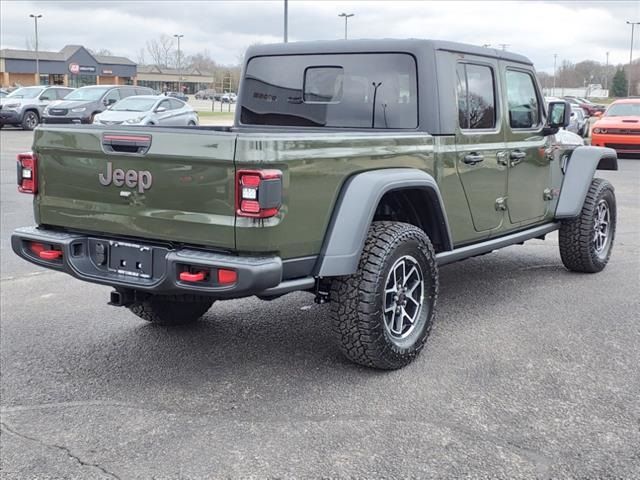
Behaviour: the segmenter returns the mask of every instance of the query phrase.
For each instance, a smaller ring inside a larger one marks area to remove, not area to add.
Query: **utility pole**
[[[344,39],[346,40],[348,37],[348,18],[352,17],[356,14],[351,13],[349,14],[343,12],[337,16],[342,17],[344,17],[345,22],[344,31]]]
[[[556,82],[556,68],[557,58],[558,54],[554,54],[554,66],[553,81],[553,85],[552,96],[555,96]]]
[[[178,80],[178,93],[182,94],[181,83],[182,72],[181,65],[181,60],[180,39],[185,36],[182,34],[174,34],[173,36],[178,39],[177,40],[177,53],[178,73],[179,77]]]
[[[288,43],[288,0],[284,0],[284,43]]]
[[[41,14],[30,14],[29,17],[34,18],[35,28],[35,43],[36,65],[36,78],[37,76],[36,84],[40,86],[40,81],[39,58],[39,50],[38,27],[38,19],[43,17]]]
[[[499,44],[498,44],[504,52],[506,49],[506,47],[510,46],[510,44],[506,44],[503,43]]]
[[[631,36],[630,53],[628,82],[627,97],[629,97],[631,88],[632,80],[632,61],[633,49],[634,33],[634,29],[635,25],[639,25],[640,22],[634,22],[626,21],[626,23],[631,25]]]
[[[606,53],[606,57],[605,76],[605,85],[604,89],[607,90],[608,88],[608,72],[609,56],[610,52],[607,51]]]

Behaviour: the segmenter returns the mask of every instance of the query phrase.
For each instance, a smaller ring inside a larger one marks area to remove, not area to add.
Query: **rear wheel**
[[[612,185],[604,179],[595,178],[592,182],[583,205],[580,215],[574,219],[562,222],[559,234],[559,242],[560,252],[563,263],[567,269],[578,272],[593,273],[601,271],[608,263],[611,253],[615,235],[616,225],[616,200]]]
[[[188,126],[196,126],[196,122],[192,120],[188,122]]]
[[[381,369],[398,369],[410,363],[421,351],[430,332],[435,313],[435,307],[438,290],[438,271],[433,248],[427,235],[420,229],[412,225],[396,222],[374,222],[370,228],[356,274],[333,279],[330,293],[334,331],[338,339],[341,350],[346,357],[358,364]]]
[[[38,125],[39,121],[39,117],[36,111],[30,110],[24,113],[22,124],[22,128],[25,130],[32,130]]]
[[[205,314],[212,305],[214,301],[205,297],[200,297],[189,295],[175,295],[171,296],[149,295],[148,297],[138,300],[127,307],[132,313],[145,320],[156,324],[169,326],[186,324],[195,322]]]

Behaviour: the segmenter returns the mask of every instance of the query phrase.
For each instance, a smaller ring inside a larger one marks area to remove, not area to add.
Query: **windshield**
[[[16,90],[8,94],[6,98],[22,98],[29,99],[37,97],[44,89],[40,87],[24,87]]]
[[[105,88],[79,88],[68,95],[63,99],[67,100],[88,101],[94,101],[100,99],[104,93],[109,89]]]
[[[612,116],[640,116],[640,103],[618,103],[610,106],[608,110],[606,111],[605,116],[609,117]]]
[[[247,65],[242,95],[241,124],[321,127],[338,127],[396,129],[417,127],[417,99],[416,66],[414,58],[408,54],[344,54],[269,56],[252,58]]]
[[[111,111],[122,111],[145,112],[151,110],[153,106],[157,101],[157,99],[141,98],[133,96],[134,97],[128,97],[120,101],[111,107]]]

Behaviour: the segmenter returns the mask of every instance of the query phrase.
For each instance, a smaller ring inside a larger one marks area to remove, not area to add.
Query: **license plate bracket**
[[[114,242],[110,242],[109,263],[109,269],[118,273],[128,275],[146,278],[151,278],[153,273],[153,250],[151,247],[123,242]]]

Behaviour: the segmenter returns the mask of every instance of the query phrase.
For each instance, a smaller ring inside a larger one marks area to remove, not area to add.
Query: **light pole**
[[[348,36],[347,29],[348,31],[348,18],[352,17],[356,14],[349,13],[351,14],[344,13],[344,12],[338,15],[340,17],[344,17],[345,22],[344,31],[344,39],[346,40]]]
[[[605,85],[604,89],[607,90],[608,88],[608,72],[609,56],[610,52],[607,51],[606,54],[605,76]]]
[[[630,50],[629,71],[628,80],[627,97],[631,96],[630,95],[630,91],[632,80],[631,78],[632,74],[632,59],[633,49],[634,33],[634,29],[635,25],[639,25],[640,23],[640,22],[634,22],[626,21],[627,24],[631,25],[631,39]]]
[[[555,96],[556,80],[556,70],[557,54],[554,54],[554,66],[553,81],[553,85],[552,96]]]
[[[43,17],[41,14],[30,14],[29,17],[34,18],[35,28],[35,42],[36,64],[36,75],[37,77],[36,84],[40,86],[40,81],[39,60],[39,56],[38,33],[38,19]]]
[[[177,54],[178,72],[179,76],[178,81],[178,93],[182,94],[181,85],[181,58],[180,43],[180,39],[185,36],[182,34],[174,34],[173,36],[178,39],[177,40]]]
[[[288,43],[288,0],[284,0],[284,43]]]

